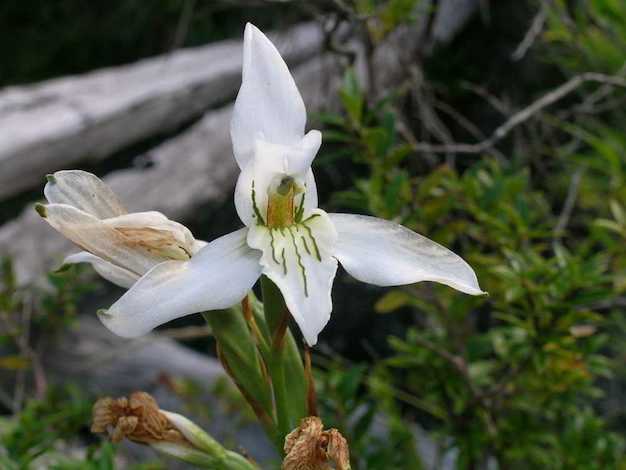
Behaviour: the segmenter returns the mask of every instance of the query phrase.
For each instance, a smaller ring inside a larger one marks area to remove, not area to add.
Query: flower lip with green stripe
[[[173,274],[172,270],[156,267],[145,274],[108,310],[100,315],[104,324],[117,334],[128,337],[141,335],[167,320],[189,314],[237,304],[263,273],[281,290],[286,305],[309,345],[316,344],[319,334],[329,320],[332,308],[331,291],[338,261],[355,279],[382,286],[404,285],[423,281],[439,282],[471,295],[483,294],[473,270],[463,259],[444,247],[398,224],[377,218],[350,214],[329,214],[318,208],[317,192],[311,164],[321,145],[322,134],[314,129],[305,134],[306,110],[301,96],[287,66],[270,40],[253,25],[247,24],[244,37],[242,84],[234,106],[231,129],[234,156],[241,171],[235,190],[235,205],[244,228],[214,240],[180,266],[181,273]]]

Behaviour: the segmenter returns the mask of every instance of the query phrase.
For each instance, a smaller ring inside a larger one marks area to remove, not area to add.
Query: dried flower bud
[[[108,397],[99,399],[93,406],[93,421],[91,429],[93,433],[107,433],[113,442],[119,442],[125,438],[140,443],[147,444],[157,451],[168,456],[185,462],[199,468],[243,470],[260,470],[257,465],[238,453],[224,449],[220,444],[198,426],[184,416],[160,409],[153,397],[144,392],[135,392],[128,397],[115,399]]]
[[[347,442],[337,429],[323,430],[323,424],[318,417],[312,416],[303,419],[299,427],[286,436],[284,450],[286,455],[282,466],[282,470],[329,470],[334,468],[338,470],[350,470],[349,451]]]
[[[108,397],[99,399],[93,406],[93,419],[91,431],[95,433],[108,433],[110,438],[114,442],[119,442],[125,438],[139,443],[150,444],[160,442],[168,442],[186,445],[191,445],[180,431],[176,429],[159,408],[157,403],[152,396],[144,392],[134,392],[128,398],[124,397],[116,399]]]

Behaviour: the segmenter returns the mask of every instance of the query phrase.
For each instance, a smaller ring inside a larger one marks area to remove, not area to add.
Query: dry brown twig
[[[582,102],[571,109],[558,116],[562,119],[568,119],[573,115],[578,113],[591,114],[604,111],[597,106],[603,99],[610,97],[614,90],[614,86],[611,84],[604,84],[598,88],[598,89],[586,96]],[[626,73],[626,63],[624,63],[615,75],[617,77],[623,77]]]
[[[539,11],[532,20],[530,28],[527,31],[523,39],[512,54],[511,59],[515,61],[518,61],[525,57],[525,56],[543,30],[547,17],[547,12],[544,6],[542,6]]]
[[[187,37],[189,29],[193,16],[196,0],[185,0],[181,12],[170,51],[173,51],[183,46]]]
[[[490,93],[488,89],[482,86],[467,81],[463,81],[460,83],[460,87],[473,93],[484,99],[491,107],[505,117],[508,117],[510,113],[510,106],[502,99]]]
[[[553,230],[553,234],[554,242],[558,242],[561,238],[569,222],[572,212],[574,208],[581,180],[585,170],[585,167],[579,167],[572,176],[563,208],[560,214],[556,225]]]
[[[589,72],[574,77],[532,103],[513,115],[496,129],[489,137],[477,143],[434,144],[419,142],[412,144],[413,149],[417,152],[474,154],[486,152],[493,149],[494,145],[509,135],[514,128],[527,121],[540,111],[560,100],[586,83],[599,83],[617,87],[626,87],[626,79],[616,75],[608,75],[599,73]]]

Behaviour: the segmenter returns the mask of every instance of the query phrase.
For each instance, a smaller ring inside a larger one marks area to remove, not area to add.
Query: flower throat
[[[303,191],[296,185],[295,180],[289,176],[283,176],[275,188],[269,190],[268,196],[267,213],[267,226],[271,229],[278,229],[288,227],[297,222],[302,211],[302,202],[296,211],[294,205],[294,200],[296,195]]]

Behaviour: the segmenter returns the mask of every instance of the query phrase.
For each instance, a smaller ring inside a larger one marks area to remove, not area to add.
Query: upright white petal
[[[99,312],[100,319],[115,334],[125,337],[135,337],[145,334],[157,326],[176,318],[203,311],[227,308],[239,302],[252,287],[260,275],[261,269],[259,262],[260,253],[248,247],[245,240],[247,229],[242,229],[212,241],[188,261],[169,261],[161,263],[148,272],[108,310]]]
[[[139,279],[138,275],[124,268],[115,265],[86,251],[82,251],[71,255],[65,258],[63,264],[90,263],[98,274],[111,282],[123,288],[129,288]]]
[[[231,126],[231,135],[235,157],[239,165],[243,169],[252,156],[256,139],[261,139],[275,144],[292,145],[298,144],[304,135],[306,116],[304,103],[286,64],[273,44],[258,28],[249,23],[245,27],[244,40],[242,82],[235,104]]]
[[[415,283],[421,281],[432,281],[444,284],[471,295],[485,294],[480,288],[474,271],[463,259],[446,248],[400,225],[385,220],[372,217],[348,214],[329,214],[338,234],[338,239],[334,254],[348,273],[359,280],[382,286],[389,286]]]
[[[49,203],[70,205],[101,219],[115,217],[128,213],[127,211],[110,188],[95,175],[81,170],[66,170],[57,172],[48,177],[48,182],[44,189],[44,194]]]
[[[304,213],[307,214],[318,207],[318,196],[315,178],[314,177],[313,170],[309,169],[306,176],[305,186],[304,201]]]
[[[269,277],[281,291],[288,309],[298,324],[308,344],[312,346],[316,344],[318,335],[329,320],[332,308],[331,291],[337,268],[337,262],[332,254],[337,235],[326,213],[317,208],[307,221],[282,229],[269,229],[264,226],[250,226],[247,244],[264,252],[260,262],[263,267],[263,273]]]

